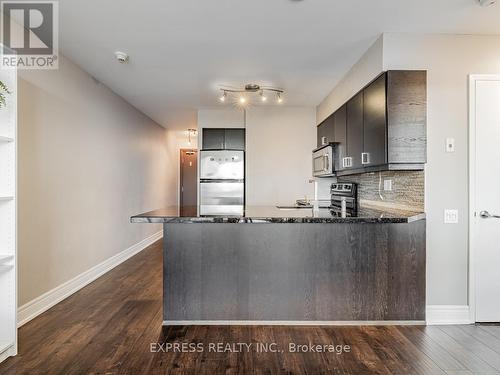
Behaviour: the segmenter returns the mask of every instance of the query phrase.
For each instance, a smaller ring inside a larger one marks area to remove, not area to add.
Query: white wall
[[[197,124],[181,124],[183,123],[171,126],[166,130],[166,145],[169,164],[172,169],[169,173],[170,176],[167,182],[167,186],[166,191],[171,192],[175,192],[176,199],[175,204],[180,203],[180,149],[198,149],[198,135],[191,136],[191,141],[189,144],[189,133],[187,129],[197,129]],[[170,175],[175,172],[175,176]]]
[[[306,108],[294,107],[255,107],[247,110],[247,173],[246,177],[247,191],[246,201],[248,205],[272,205],[279,204],[288,205],[306,196],[312,199],[314,195],[314,185],[308,181],[312,178],[311,153],[316,146],[315,115],[315,109],[311,107]]]
[[[167,150],[167,131],[141,113],[65,58],[61,58],[58,71],[20,71],[19,85],[19,305],[24,304],[160,230],[161,226],[132,224],[128,221],[131,215],[173,204],[176,199],[175,182],[176,162]]]
[[[379,75],[383,69],[383,52],[384,40],[382,35],[375,42],[363,55],[360,59],[343,78],[339,81],[335,87],[319,105],[317,108],[317,124],[321,123],[327,117],[334,112],[368,83]]]
[[[307,195],[310,199],[314,197],[314,185],[308,182],[311,177],[311,152],[315,147],[316,142],[315,117],[315,107],[299,107],[258,106],[248,108],[245,115],[241,109],[210,109],[200,110],[198,114],[198,128],[218,127],[222,128],[235,127],[246,127],[246,205],[262,205],[291,204]]]
[[[237,108],[223,108],[221,109],[203,109],[198,111],[198,125],[199,129],[206,128],[241,128],[245,127],[245,119],[244,110]]]
[[[401,34],[385,34],[384,39],[384,69],[428,69],[428,163],[426,169],[426,202],[428,222],[427,246],[428,250],[428,304],[457,305],[467,304],[468,262],[468,152],[468,74],[500,74],[500,37],[488,36],[444,35],[425,35],[417,36]],[[457,208],[460,213],[459,224],[451,225],[443,223],[443,212],[445,208]],[[448,136],[456,139],[456,153],[445,153],[445,140]]]
[[[466,305],[468,301],[467,287],[468,279],[468,220],[467,216],[468,200],[467,144],[468,140],[468,74],[500,74],[500,36],[438,35],[385,34],[383,38],[383,69],[379,67],[379,62],[365,57],[357,64],[361,66],[371,65],[374,70],[409,69],[426,69],[428,73],[428,162],[426,168],[427,258],[427,305]],[[443,224],[443,212],[444,208],[455,208],[460,210],[459,224]],[[358,78],[350,77],[343,80],[353,82],[359,79],[369,81],[374,75],[368,68],[361,69],[364,73],[355,68],[347,76],[357,75]],[[337,108],[324,102],[317,108],[318,122],[326,115]],[[340,85],[332,91],[343,91],[334,96],[348,96],[360,85],[352,83],[350,89]],[[448,136],[456,139],[456,153],[445,153],[445,140]]]

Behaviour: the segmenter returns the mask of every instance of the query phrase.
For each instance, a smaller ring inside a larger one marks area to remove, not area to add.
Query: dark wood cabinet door
[[[317,147],[320,147],[324,145],[329,143],[334,142],[334,113],[328,117],[318,126],[317,131]]]
[[[205,150],[220,150],[224,149],[225,143],[225,129],[214,128],[210,128],[206,129],[204,128],[202,132],[202,148]]]
[[[225,129],[225,149],[232,150],[240,150],[245,151],[245,129],[236,128],[238,129]]]
[[[427,137],[427,75],[426,71],[389,71],[387,74],[387,99],[388,121],[387,137],[388,139],[388,163],[426,163]]]
[[[386,99],[386,74],[383,74],[363,90],[364,126],[363,135],[363,147],[362,162],[363,166],[373,166],[382,165],[387,162],[387,122]]]
[[[347,154],[346,158],[348,163],[346,167],[350,169],[358,168],[362,168],[361,155],[363,152],[363,90],[355,96],[347,102]]]
[[[321,124],[317,126],[317,143],[316,145],[318,148],[322,146],[322,140],[326,135],[326,120],[324,120]]]
[[[346,121],[346,105],[342,105],[334,114],[334,130],[335,152],[335,170],[342,170],[343,168],[342,160],[347,156],[347,144]]]

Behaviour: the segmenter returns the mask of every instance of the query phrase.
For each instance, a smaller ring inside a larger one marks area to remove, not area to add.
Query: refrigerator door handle
[[[200,183],[244,183],[244,179],[200,179]]]

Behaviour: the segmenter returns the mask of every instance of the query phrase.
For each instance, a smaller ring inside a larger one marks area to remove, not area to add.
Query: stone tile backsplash
[[[400,208],[409,209],[417,211],[424,211],[425,183],[425,175],[424,171],[386,171],[382,172],[375,172],[341,177],[337,178],[339,182],[351,182],[358,183],[358,199],[361,205],[374,204],[378,206],[385,206],[389,208]],[[392,179],[392,191],[384,191],[384,180]]]

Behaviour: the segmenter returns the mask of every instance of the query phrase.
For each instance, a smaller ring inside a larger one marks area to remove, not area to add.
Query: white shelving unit
[[[11,92],[6,98],[7,103],[5,107],[0,108],[0,362],[9,357],[17,354],[17,218],[17,133],[17,72],[13,70],[0,70],[0,80],[5,83]]]

